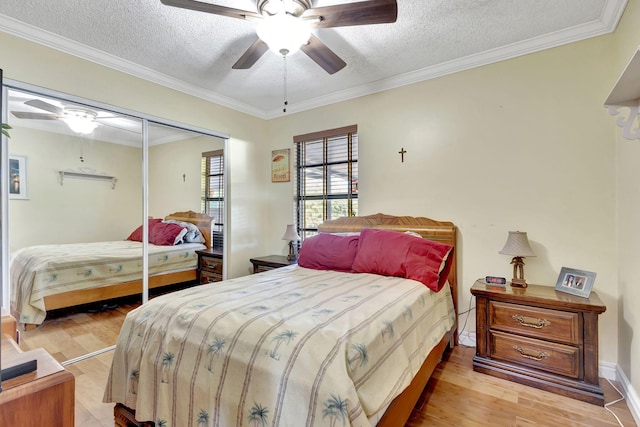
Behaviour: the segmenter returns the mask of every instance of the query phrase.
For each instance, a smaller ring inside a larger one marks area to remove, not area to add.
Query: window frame
[[[357,125],[343,127],[296,136],[293,139],[296,146],[296,161],[295,210],[298,233],[303,241],[307,237],[317,233],[317,226],[309,226],[306,222],[306,201],[313,200],[322,201],[322,222],[333,219],[330,208],[331,202],[337,200],[347,200],[347,216],[357,216],[358,205],[353,203],[358,200],[358,174],[354,175],[354,167],[358,162],[358,142]],[[331,194],[329,189],[331,177],[330,166],[347,165],[347,179],[346,193]],[[306,169],[322,167],[322,194],[308,195],[305,189]],[[338,161],[329,161],[329,143],[341,138],[345,139],[347,159]],[[306,164],[305,161],[307,144],[316,144],[322,142],[322,159],[320,163]]]
[[[223,234],[226,210],[225,199],[225,182],[224,149],[202,152],[202,163],[201,167],[202,179],[201,212],[214,217],[212,247],[222,250],[223,246]],[[222,196],[212,196],[209,192],[211,188],[210,183],[211,177],[220,178],[220,184],[219,188],[222,192]],[[220,173],[211,173],[211,159],[218,156],[218,162],[220,169]],[[208,202],[219,202],[219,207],[213,215]]]

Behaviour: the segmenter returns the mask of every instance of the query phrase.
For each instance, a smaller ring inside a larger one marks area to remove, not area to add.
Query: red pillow
[[[352,271],[352,265],[358,250],[358,235],[342,236],[324,233],[321,233],[305,239],[300,250],[298,265],[302,267],[320,270],[331,270],[344,272],[348,272]]]
[[[424,239],[420,240],[428,243],[420,243],[417,247],[412,244],[406,258],[404,263],[405,273],[405,277],[421,282],[435,292],[440,291],[446,282],[450,271],[453,259],[453,247],[448,245]]]
[[[446,282],[450,270],[453,257],[449,256],[452,251],[452,246],[402,233],[386,230],[362,229],[357,254],[352,267],[355,272],[371,273],[397,277],[403,277],[419,281],[437,293]]]
[[[137,241],[141,242],[142,240],[143,226],[141,225],[132,232],[126,239],[126,240]],[[154,224],[160,223],[163,220],[158,218],[159,219],[149,219],[148,222],[149,232],[150,232]]]
[[[178,224],[158,222],[153,224],[149,231],[149,243],[156,245],[169,245],[171,246],[177,243],[176,240],[177,236],[183,237],[186,233],[186,229]]]

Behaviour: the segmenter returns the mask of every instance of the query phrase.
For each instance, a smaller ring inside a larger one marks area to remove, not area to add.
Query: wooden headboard
[[[205,214],[198,213],[191,211],[187,211],[185,212],[177,212],[170,214],[165,217],[165,220],[172,220],[192,223],[199,228],[205,239],[205,244],[208,248],[212,248],[212,231],[214,218]]]
[[[391,230],[401,232],[410,231],[420,234],[423,238],[448,244],[454,246],[452,266],[448,279],[450,286],[457,319],[458,309],[457,276],[456,226],[451,222],[444,222],[422,217],[400,216],[395,216],[378,213],[373,215],[365,216],[345,217],[330,221],[327,221],[319,225],[318,230],[322,232],[334,233],[341,232],[355,232],[359,231],[363,228],[369,228]]]

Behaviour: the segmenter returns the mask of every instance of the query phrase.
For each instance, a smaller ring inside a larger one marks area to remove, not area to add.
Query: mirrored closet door
[[[10,188],[7,204],[8,236],[3,236],[3,245],[9,256],[3,291],[5,306],[10,298],[12,312],[26,329],[22,334],[22,349],[43,347],[61,362],[72,360],[114,345],[122,322],[127,312],[143,303],[150,296],[194,285],[196,280],[197,254],[184,252],[185,245],[177,249],[165,241],[159,251],[147,243],[158,236],[159,230],[173,229],[166,220],[171,214],[191,212],[198,215],[204,210],[202,152],[225,148],[225,137],[173,123],[163,123],[158,119],[100,104],[5,80],[7,99],[8,122],[12,127],[7,146]]]

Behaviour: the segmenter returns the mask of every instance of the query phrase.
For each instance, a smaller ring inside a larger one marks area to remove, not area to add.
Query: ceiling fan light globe
[[[268,45],[270,50],[278,55],[283,56],[291,55],[298,51],[302,45],[308,43],[311,33],[309,26],[303,21],[285,12],[281,12],[266,18],[258,24],[257,31],[258,37]]]
[[[92,133],[99,124],[94,120],[97,115],[91,111],[81,110],[69,109],[64,111],[64,117],[61,118],[73,132],[84,135]]]

